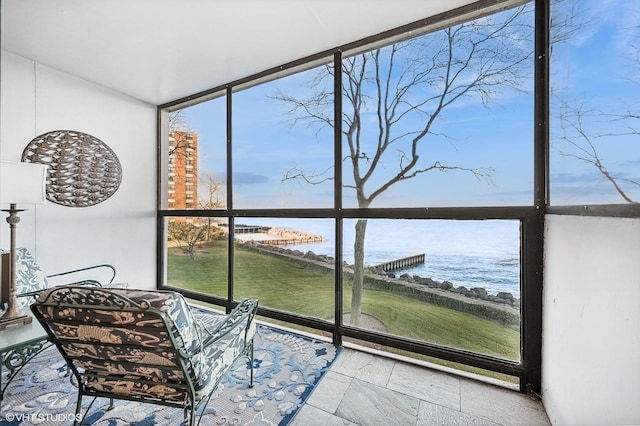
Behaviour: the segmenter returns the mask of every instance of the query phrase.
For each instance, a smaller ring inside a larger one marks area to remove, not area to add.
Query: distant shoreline
[[[403,275],[399,277],[393,277],[385,273],[379,274],[375,273],[364,278],[374,282],[385,283],[393,285],[399,285],[421,294],[429,294],[441,302],[434,302],[441,305],[443,300],[455,301],[458,305],[472,305],[490,307],[505,312],[509,316],[519,317],[519,299],[515,298],[509,293],[490,295],[477,288],[469,290],[464,287],[454,287],[450,282],[445,289],[437,284],[442,284],[430,279],[416,276],[410,277]],[[262,252],[278,256],[282,256],[306,262],[328,270],[334,270],[335,264],[333,257],[322,255],[317,255],[311,251],[305,252],[263,244],[258,240],[241,242],[245,247]],[[345,272],[353,273],[351,266],[344,264]],[[484,317],[485,313],[479,315]]]
[[[291,244],[300,244],[322,242],[327,241],[323,236],[307,232],[275,227],[260,227],[260,229],[267,229],[267,232],[250,232],[234,233],[234,237],[236,241],[243,242],[254,241],[263,242],[272,240],[291,241]],[[223,229],[228,233],[228,227],[220,227]],[[236,225],[242,227],[246,225]]]

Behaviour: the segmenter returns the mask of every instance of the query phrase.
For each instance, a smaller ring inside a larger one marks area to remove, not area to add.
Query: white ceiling
[[[470,3],[476,0],[2,0],[2,49],[115,90],[152,104],[163,104],[316,53],[339,46]]]

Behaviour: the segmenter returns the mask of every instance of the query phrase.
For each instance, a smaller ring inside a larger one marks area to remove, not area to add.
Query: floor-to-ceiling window
[[[540,332],[535,294],[541,294],[540,259],[540,206],[535,206],[534,161],[535,12],[533,2],[506,2],[497,10],[460,9],[460,16],[444,25],[436,19],[365,43],[358,42],[216,88],[199,99],[180,100],[160,107],[160,150],[159,267],[160,285],[180,289],[193,298],[226,306],[245,297],[259,298],[262,316],[330,335],[337,344],[346,339],[371,347],[427,360],[440,359],[452,365],[519,382],[522,389],[533,381],[525,355],[530,335]]]

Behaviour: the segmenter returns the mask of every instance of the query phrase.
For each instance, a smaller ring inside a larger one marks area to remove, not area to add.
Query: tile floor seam
[[[395,390],[391,389],[354,377],[349,387],[359,387],[372,389],[376,389],[375,393],[378,394],[390,393],[386,396],[396,395],[400,395],[407,400],[414,401],[416,405],[416,411],[414,415],[406,411],[403,412],[411,418],[415,418],[415,423],[417,423],[419,410],[420,399],[414,396],[404,394]],[[344,409],[343,403],[349,394],[348,390],[343,397],[334,415],[338,417],[354,424],[365,426],[377,426],[377,424],[368,422],[362,423],[358,423],[355,419],[348,417],[344,417],[344,412],[341,413],[340,407]],[[407,421],[400,424],[408,425]],[[345,404],[349,405],[348,400]]]
[[[349,378],[354,379],[355,377],[351,375],[345,373],[332,370],[328,370],[330,371],[334,374],[347,378]]]
[[[397,361],[393,361],[393,364],[388,376],[384,385],[384,388],[392,390],[389,387],[390,381],[391,383],[391,378],[393,375],[397,365],[398,365]]]
[[[461,379],[459,378],[457,378],[458,386],[458,394],[459,392],[458,399],[458,405],[459,403],[458,410],[461,414],[462,412],[462,407],[463,403],[462,402],[463,394],[462,390],[463,384]]]

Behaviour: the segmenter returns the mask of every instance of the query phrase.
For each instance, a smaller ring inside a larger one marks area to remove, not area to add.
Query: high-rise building
[[[170,151],[169,160],[168,199],[168,208],[175,210],[189,210],[198,208],[198,197],[197,193],[198,181],[198,137],[197,133],[174,130],[169,133],[169,147]]]

